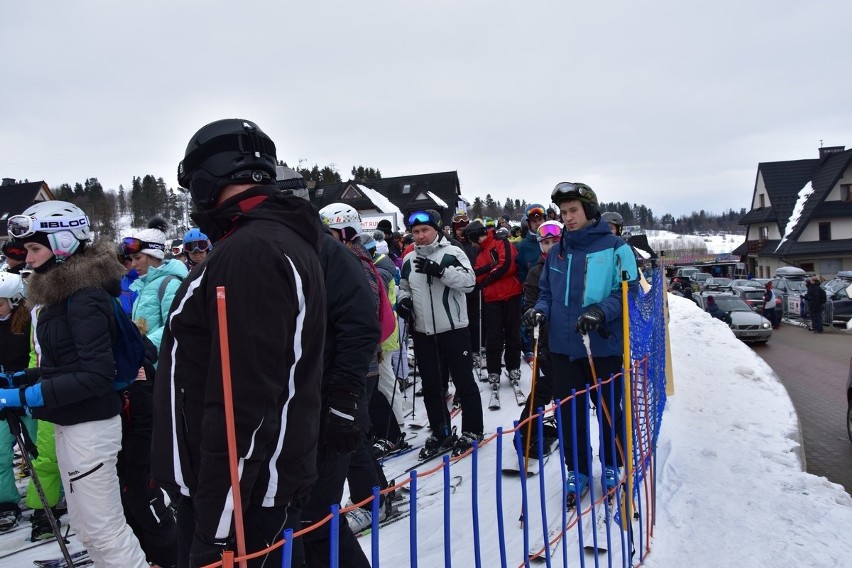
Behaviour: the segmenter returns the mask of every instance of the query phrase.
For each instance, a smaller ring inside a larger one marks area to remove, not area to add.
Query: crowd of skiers
[[[328,566],[332,531],[326,521],[331,505],[340,504],[346,483],[353,503],[370,498],[373,486],[387,487],[379,458],[405,445],[400,389],[407,387],[408,338],[413,345],[431,432],[419,454],[424,459],[446,452],[462,454],[484,438],[483,402],[476,381],[484,338],[486,377],[494,396],[499,392],[502,368],[513,387],[519,383],[522,358],[532,363],[532,329],[540,330],[536,364],[542,376],[523,413],[622,371],[622,281],[634,289],[639,278],[634,250],[619,236],[622,223],[618,214],[601,214],[595,192],[586,184],[561,182],[551,191],[552,209],[535,203],[525,209],[521,234],[514,238],[506,218],[493,224],[458,213],[447,228],[436,210],[416,210],[406,217],[407,236],[383,220],[375,233],[364,233],[359,211],[341,202],[317,210],[308,200],[304,179],[278,163],[274,143],[254,122],[229,118],[206,125],[191,138],[178,169],[178,182],[192,195],[196,227],[185,234],[182,245],[167,248],[167,227],[159,217],[118,244],[94,243],[85,213],[72,203],[44,201],[9,219],[8,272],[0,275],[0,362],[3,366],[0,412],[13,415],[29,426],[39,451],[32,469],[46,488],[48,518],[64,493],[71,525],[97,566],[201,566],[220,560],[224,550],[236,550],[234,489],[231,484],[226,407],[232,409],[246,551],[256,552],[280,540],[284,530],[315,527],[293,543],[293,566]],[[585,406],[562,405],[569,493],[579,497],[590,482]],[[131,385],[115,389],[119,315],[127,315],[145,336],[146,358]],[[4,438],[0,459],[0,528],[14,525],[20,515],[12,465],[11,440]],[[336,535],[341,566],[370,566],[352,531],[370,523],[367,508],[352,511]],[[621,384],[603,394],[608,411],[603,435],[622,432]],[[615,487],[624,456],[603,446],[604,489]],[[462,414],[460,432],[453,429],[446,392],[451,379]],[[248,562],[250,566],[281,565],[281,547]],[[37,511],[42,505],[28,494],[27,505]]]

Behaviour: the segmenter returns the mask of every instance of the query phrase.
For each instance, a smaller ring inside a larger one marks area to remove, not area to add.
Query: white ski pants
[[[97,568],[145,568],[149,566],[138,540],[126,522],[122,507],[119,483],[116,470],[117,456],[121,446],[121,420],[119,415],[109,419],[66,426],[55,425],[56,454],[67,502],[71,526],[87,550]]]
[[[391,406],[394,416],[398,424],[403,424],[405,413],[403,408],[402,393],[398,390],[396,379],[393,368],[392,357],[392,351],[383,352],[383,359],[379,366],[379,373],[378,388],[381,394],[385,396]]]

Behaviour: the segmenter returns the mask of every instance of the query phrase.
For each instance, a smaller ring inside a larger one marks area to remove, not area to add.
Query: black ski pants
[[[597,406],[598,394],[595,386],[598,382],[593,375],[587,357],[572,361],[567,355],[551,352],[550,356],[553,373],[554,397],[564,402],[561,407],[561,415],[563,435],[565,446],[565,460],[569,469],[590,476],[592,470],[588,455],[598,440],[591,440],[589,418],[591,405]],[[617,356],[593,358],[597,376],[606,379],[612,375],[619,374],[612,388],[609,383],[600,386],[603,402],[609,411],[610,420],[602,408],[597,408],[602,426],[604,443],[601,451],[606,465],[622,467],[624,458],[617,449],[613,451],[613,434],[623,447],[622,432],[624,426],[622,404],[624,384],[622,370],[622,358]],[[572,411],[571,390],[580,391],[586,389],[587,384],[591,385],[588,405],[585,393],[576,395],[576,431],[573,427],[574,414]],[[575,445],[578,453],[576,465],[573,456]]]
[[[444,394],[441,367],[441,359],[446,362],[456,388],[456,395],[461,402],[462,414],[462,431],[480,434],[484,431],[482,405],[479,390],[474,378],[469,344],[470,336],[467,328],[459,328],[434,335],[412,332],[418,367],[421,375],[423,398],[432,431],[436,436],[450,427],[450,418]]]
[[[291,529],[295,532],[300,529],[300,508],[295,505],[276,507],[263,507],[252,504],[247,507],[244,513],[244,528],[246,551],[250,553],[264,549],[281,540],[284,530]],[[189,568],[189,555],[195,532],[195,512],[191,498],[182,498],[177,508],[178,550],[178,568]],[[282,546],[265,555],[246,561],[249,568],[258,568],[282,565]],[[300,567],[304,565],[303,538],[296,538],[293,543],[292,567]]]
[[[148,468],[140,464],[136,467],[129,465],[124,467],[120,481],[122,490],[121,500],[127,522],[137,537],[148,561],[166,568],[175,566],[177,561],[177,530],[174,516],[165,504],[163,491],[153,484]]]
[[[312,489],[310,498],[303,509],[301,522],[302,528],[321,521],[329,514],[331,505],[341,503],[344,484],[350,464],[351,454],[339,455],[327,445],[321,443],[317,450],[317,461],[318,477]],[[309,568],[326,568],[330,566],[330,523],[329,522],[306,534],[299,540],[303,540],[305,562]],[[345,515],[341,515],[339,526],[339,555],[341,568],[369,568],[369,563],[345,519]],[[300,566],[294,562],[292,566]]]
[[[470,336],[470,343],[472,352],[479,353],[482,347],[481,338],[481,311],[482,301],[481,290],[477,289],[472,292],[466,294],[466,301],[468,321],[468,329]]]
[[[521,304],[516,296],[503,301],[485,302],[483,308],[483,318],[486,324],[486,366],[489,374],[500,374],[501,365],[500,360],[505,342],[505,349],[504,362],[507,370],[520,369],[521,349],[520,325],[521,315]]]

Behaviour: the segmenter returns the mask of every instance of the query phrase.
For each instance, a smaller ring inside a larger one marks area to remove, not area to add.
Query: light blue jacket
[[[580,315],[593,305],[599,306],[605,314],[604,327],[609,334],[606,338],[597,332],[589,333],[592,356],[599,357],[623,355],[622,307],[621,286],[622,276],[626,277],[629,286],[636,293],[638,273],[634,252],[626,242],[611,233],[608,224],[599,220],[578,231],[563,230],[560,242],[549,251],[540,279],[540,294],[535,306],[536,310],[544,313],[550,325],[549,347],[552,352],[563,354],[574,360],[587,357],[581,334],[576,331],[576,323]]]
[[[141,319],[145,322],[147,329],[146,335],[159,350],[162,335],[167,316],[176,292],[182,281],[189,274],[186,266],[178,260],[171,259],[166,261],[160,267],[149,267],[145,275],[141,276],[130,285],[130,289],[138,294],[132,310],[132,320],[136,322]],[[158,297],[161,281],[169,275],[177,276],[167,283],[161,301]]]

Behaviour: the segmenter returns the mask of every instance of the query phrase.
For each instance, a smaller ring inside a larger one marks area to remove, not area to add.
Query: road
[[[790,396],[800,420],[807,472],[827,478],[843,486],[852,495],[852,444],[847,436],[846,425],[847,403],[844,394],[852,348],[852,335],[841,331],[827,329],[822,335],[814,334],[806,329],[785,323],[773,333],[772,339],[764,346],[755,346],[754,351],[766,361],[780,378]]]

